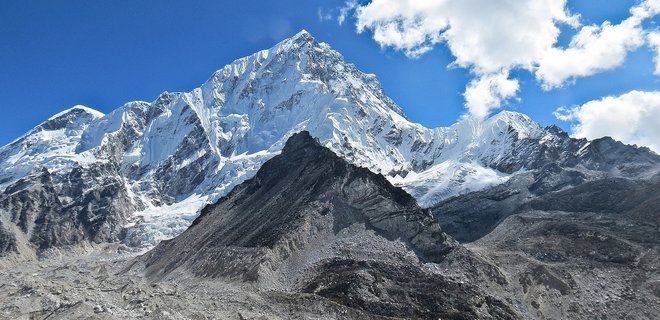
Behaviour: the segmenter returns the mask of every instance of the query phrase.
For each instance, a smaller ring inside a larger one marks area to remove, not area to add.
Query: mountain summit
[[[381,175],[372,173],[367,169],[353,166],[324,147],[304,130],[290,137],[279,155],[266,162],[254,177],[239,185],[215,204],[205,207],[189,229],[177,238],[163,242],[144,257],[149,278],[162,278],[183,265],[199,276],[239,276],[245,279],[259,280],[262,264],[276,270],[290,255],[300,255],[299,260],[310,260],[310,265],[321,259],[326,249],[339,250],[349,234],[355,233],[350,238],[371,237],[366,232],[379,238],[399,241],[417,253],[422,260],[439,261],[456,246],[456,242],[445,236],[429,211],[418,207],[415,199],[401,189],[393,186]],[[234,260],[236,254],[257,260],[237,265]],[[319,244],[329,248],[316,248]]]
[[[620,176],[644,176],[657,169],[658,156],[650,152],[618,144],[607,150],[595,148],[587,140],[574,140],[553,128],[543,128],[524,114],[505,111],[483,121],[464,119],[449,127],[430,129],[409,121],[399,106],[386,96],[375,76],[361,72],[330,47],[303,31],[271,48],[237,60],[217,71],[202,86],[186,93],[163,93],[153,102],[133,101],[105,115],[87,108],[75,107],[51,118],[0,150],[0,232],[15,242],[27,242],[25,246],[11,246],[10,251],[31,248],[40,250],[92,240],[96,242],[119,240],[130,246],[150,246],[180,233],[188,227],[203,206],[224,196],[237,185],[253,176],[265,161],[280,153],[287,139],[296,132],[306,130],[322,144],[350,163],[383,175],[391,182],[413,195],[422,206],[429,207],[453,196],[500,184],[519,172],[537,169],[559,157],[567,159],[563,166],[580,169],[586,180],[607,175]],[[635,154],[626,163],[612,164],[608,154]]]

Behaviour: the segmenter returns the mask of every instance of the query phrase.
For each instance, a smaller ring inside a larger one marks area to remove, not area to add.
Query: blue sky
[[[236,59],[269,47],[304,28],[320,41],[327,42],[363,71],[376,74],[382,83],[386,93],[401,105],[410,119],[430,127],[450,125],[465,113],[463,91],[473,76],[468,69],[448,66],[455,58],[443,43],[434,45],[432,50],[417,58],[410,58],[400,51],[387,47],[383,48],[372,39],[372,30],[356,33],[355,18],[349,17],[342,26],[336,22],[337,8],[344,6],[344,1],[317,0],[245,1],[23,1],[5,0],[0,3],[0,93],[2,100],[0,123],[0,145],[4,145],[55,113],[77,104],[82,104],[107,113],[126,102],[136,100],[152,101],[163,91],[189,91],[202,83],[216,70]],[[504,102],[504,108],[524,112],[544,125],[557,124],[569,131],[569,123],[557,120],[552,113],[559,107],[572,107],[609,95],[618,96],[632,90],[653,91],[660,89],[660,78],[654,75],[653,50],[644,44],[630,53],[624,63],[616,68],[578,79],[560,88],[543,91],[533,73],[523,70],[513,70],[511,74],[521,82],[516,98]],[[639,1],[608,1],[607,7],[597,0],[568,1],[569,10],[580,14],[582,23],[620,22],[630,15],[628,9]],[[565,46],[576,30],[563,26],[559,42]],[[657,21],[653,18],[645,22],[645,28],[654,29]],[[319,10],[332,16],[332,20],[319,19]]]

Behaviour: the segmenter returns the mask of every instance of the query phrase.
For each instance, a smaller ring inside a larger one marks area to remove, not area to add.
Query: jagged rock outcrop
[[[258,287],[307,294],[314,294],[361,311],[373,317],[388,316],[407,318],[449,319],[480,318],[513,319],[519,317],[506,303],[480,292],[473,286],[450,279],[424,262],[442,262],[447,255],[462,250],[457,243],[442,232],[428,210],[418,207],[415,200],[401,189],[390,184],[385,177],[350,164],[322,146],[305,131],[294,135],[288,140],[281,154],[266,162],[254,177],[238,186],[215,204],[207,206],[189,229],[174,239],[162,242],[135,262],[152,281],[168,281],[193,277],[219,281],[252,283]]]

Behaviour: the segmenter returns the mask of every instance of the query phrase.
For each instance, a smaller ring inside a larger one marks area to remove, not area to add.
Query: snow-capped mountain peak
[[[522,113],[505,110],[493,116],[488,120],[493,126],[497,126],[500,129],[507,128],[516,132],[519,139],[530,138],[535,139],[540,137],[543,133],[543,128],[535,121],[528,116]]]
[[[72,107],[56,114],[50,117],[48,120],[52,120],[57,118],[71,114],[83,113],[88,114],[95,118],[100,118],[104,116],[105,115],[101,112],[86,106],[80,105],[76,105]]]

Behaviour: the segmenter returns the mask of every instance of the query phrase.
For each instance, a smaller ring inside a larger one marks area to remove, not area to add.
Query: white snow
[[[72,112],[73,111],[80,110],[85,112],[89,114],[94,118],[97,119],[102,117],[106,115],[101,112],[83,105],[76,105],[68,109],[54,115],[47,120],[52,120]]]
[[[193,221],[198,215],[198,210],[207,203],[207,196],[193,195],[181,201],[173,204],[158,207],[151,205],[143,211],[136,212],[133,216],[131,222],[127,225],[128,229],[126,244],[130,246],[139,247],[148,247],[158,243],[163,240],[171,239],[187,229]]]

